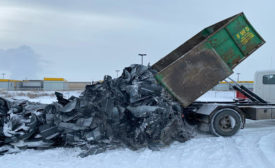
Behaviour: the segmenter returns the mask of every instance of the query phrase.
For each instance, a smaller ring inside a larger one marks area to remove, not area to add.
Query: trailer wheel
[[[227,108],[223,108],[225,109],[220,109],[219,111],[215,112],[213,116],[211,118],[210,129],[211,133],[217,136],[232,136],[238,132],[241,127],[242,123],[242,119],[240,114],[236,111],[233,109]]]

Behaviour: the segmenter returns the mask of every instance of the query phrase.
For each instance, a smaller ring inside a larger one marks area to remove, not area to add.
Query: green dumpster
[[[259,47],[265,43],[263,39],[256,31],[248,21],[243,13],[240,13],[215,24],[204,29],[193,37],[177,48],[152,66],[153,69],[157,70],[156,79],[176,98],[181,102],[185,108],[206,92],[233,73],[233,69]]]

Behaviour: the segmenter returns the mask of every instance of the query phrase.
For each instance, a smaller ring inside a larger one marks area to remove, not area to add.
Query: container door
[[[260,45],[264,43],[264,42],[260,36],[258,35],[254,29],[249,23],[246,19],[244,15],[241,15],[238,17],[229,24],[226,28],[227,32],[228,30],[232,36],[234,40],[237,44],[239,48],[240,48],[244,55],[248,55],[256,49]]]
[[[236,66],[247,57],[254,51],[263,44],[264,44],[264,41],[260,36],[254,29],[247,20],[244,15],[239,15],[239,16],[235,18],[227,25],[223,28],[219,30],[213,35],[208,39],[209,44],[211,45],[227,64],[232,70],[235,66]]]
[[[156,77],[159,82],[166,87],[169,92],[181,102],[184,107],[188,106],[190,104],[207,91],[214,87],[218,82],[223,80],[227,77],[232,73],[231,69],[226,65],[219,55],[212,49],[207,49],[202,47],[202,48],[193,49],[192,51],[185,55],[180,58],[172,64],[163,70],[159,72]]]
[[[230,33],[224,29],[223,29],[219,31],[215,34],[215,35],[209,38],[208,41],[211,47],[213,47],[216,51],[227,64],[231,69],[241,60],[245,57],[243,56],[242,52],[239,49],[235,42],[232,39]]]

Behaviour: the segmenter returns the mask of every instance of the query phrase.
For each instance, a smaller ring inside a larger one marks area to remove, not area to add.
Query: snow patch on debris
[[[0,90],[0,97],[7,98],[11,100],[14,99],[21,100],[19,99],[31,101],[32,102],[36,102],[44,104],[50,104],[56,101],[55,92],[53,91],[10,91]],[[60,93],[62,93],[64,97],[65,98],[69,98],[72,96],[79,97],[80,95],[83,91],[82,91],[76,90],[78,91],[60,91]]]

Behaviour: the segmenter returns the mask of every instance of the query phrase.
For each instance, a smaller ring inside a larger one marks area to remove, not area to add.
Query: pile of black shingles
[[[104,82],[86,86],[86,89],[79,98],[75,97],[65,99],[61,93],[56,93],[58,102],[47,105],[20,100],[9,101],[1,98],[0,101],[0,153],[8,153],[15,152],[19,149],[34,148],[41,149],[64,146],[71,147],[79,146],[84,150],[79,156],[86,156],[90,154],[96,154],[106,150],[121,147],[127,147],[134,150],[145,147],[156,150],[163,146],[167,145],[174,141],[184,142],[190,138],[191,134],[183,122],[181,112],[181,107],[178,103],[171,100],[165,96],[165,91],[156,81],[154,77],[154,71],[146,66],[138,65],[133,65],[124,69],[123,73],[119,78],[113,79],[109,76],[105,76]]]

